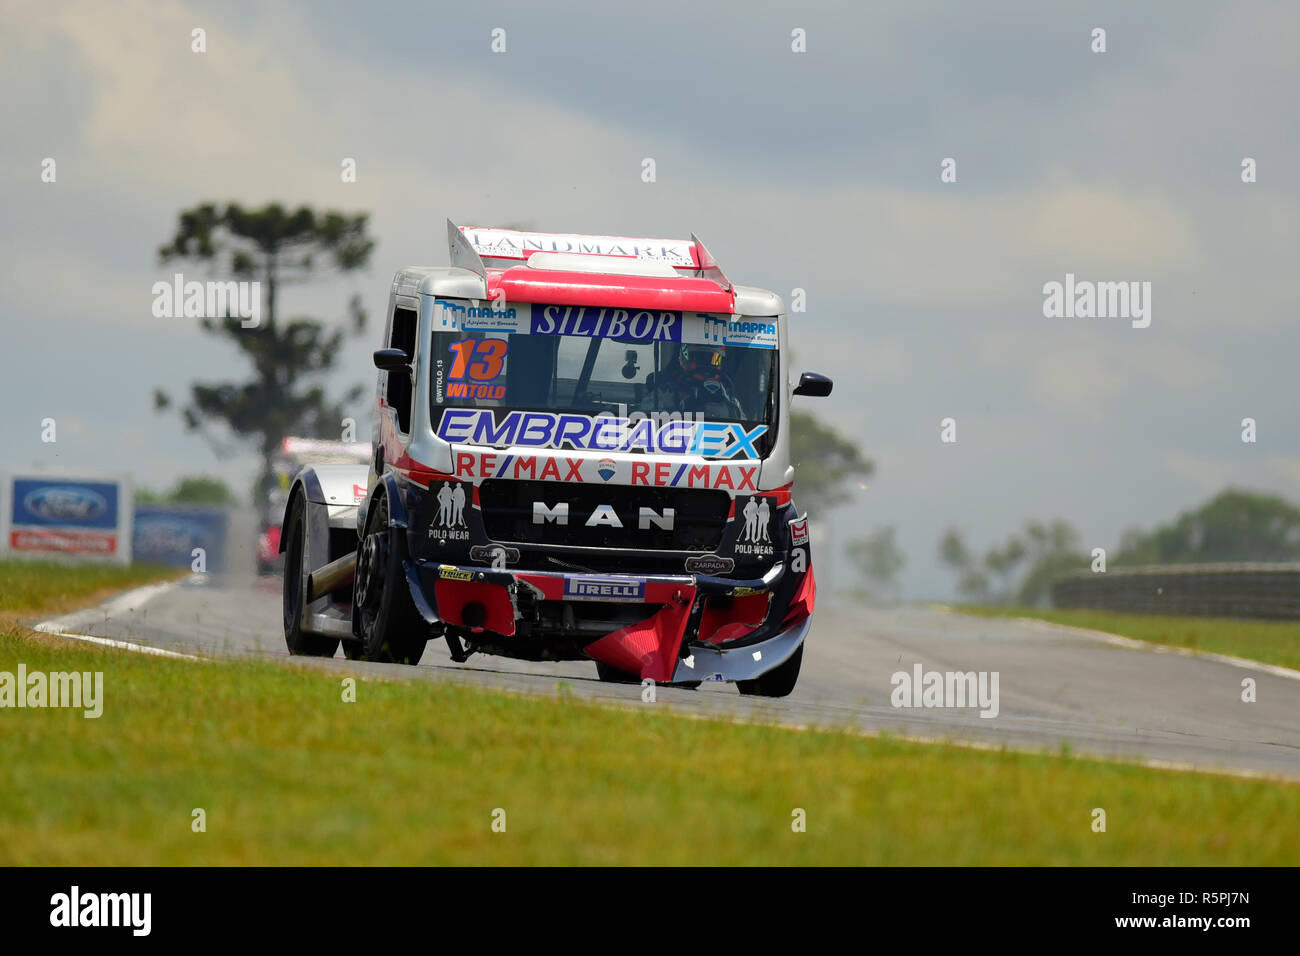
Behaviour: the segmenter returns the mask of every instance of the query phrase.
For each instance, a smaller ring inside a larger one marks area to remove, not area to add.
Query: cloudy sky
[[[521,224],[550,231],[703,237],[736,282],[807,294],[807,312],[790,317],[799,365],[836,378],[834,397],[814,406],[877,461],[877,472],[835,522],[839,539],[893,523],[909,558],[902,580],[908,597],[946,596],[952,582],[934,558],[939,533],[954,524],[983,548],[1028,518],[1069,518],[1089,546],[1114,547],[1123,528],[1164,521],[1230,483],[1300,499],[1300,121],[1300,10],[1294,3],[844,3],[666,2],[633,6],[608,3],[115,3],[0,0],[0,399],[0,465],[132,472],[137,482],[162,487],[183,473],[213,472],[244,490],[256,467],[252,457],[223,458],[150,407],[155,385],[182,394],[190,381],[243,375],[234,351],[185,320],[153,318],[151,285],[175,271],[155,260],[181,209],[206,200],[273,201],[370,212],[378,247],[368,272],[284,295],[284,312],[340,320],[353,290],[378,317],[396,267],[446,262],[444,221]],[[1043,317],[1043,285],[1069,273],[1086,280],[1151,282],[1152,322]],[[369,380],[370,337],[351,343],[335,388]],[[1240,441],[1242,418],[1258,420],[1258,443]],[[940,420],[957,420],[957,443],[940,442]],[[58,442],[42,444],[40,421],[58,422]],[[340,181],[344,157],[357,160],[358,182]],[[1258,182],[1242,183],[1242,158],[1255,159]],[[190,52],[193,29],[206,30],[207,53]],[[57,182],[40,181],[44,158],[57,160]],[[956,160],[957,182],[939,181],[944,158]],[[505,30],[506,52],[491,52],[493,28]],[[655,159],[657,181],[641,181],[644,158]],[[794,29],[806,31],[806,53],[791,51]],[[1105,28],[1106,53],[1091,51],[1096,27]]]

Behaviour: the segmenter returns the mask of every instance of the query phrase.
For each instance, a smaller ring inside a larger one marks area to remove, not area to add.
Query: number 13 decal
[[[467,377],[476,381],[488,381],[494,379],[501,374],[505,357],[508,351],[508,342],[504,339],[477,339],[469,338],[453,344],[448,349],[456,356],[449,372],[449,380],[463,380]]]

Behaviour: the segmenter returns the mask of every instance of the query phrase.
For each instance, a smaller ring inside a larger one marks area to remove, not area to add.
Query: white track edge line
[[[1030,617],[1010,617],[992,618],[968,613],[952,606],[935,605],[936,609],[944,613],[987,621],[1002,619],[1030,626],[1043,631],[1062,630],[1080,636],[1132,650],[1143,650],[1155,653],[1204,659],[1294,680],[1300,680],[1300,670],[1214,652],[1157,643],[1077,626],[1057,623]]]
[[[153,646],[82,634],[61,629],[47,622],[43,622],[34,626],[34,630],[63,638],[81,641],[108,647],[156,656],[195,661],[205,660],[200,657]]]
[[[141,586],[94,607],[47,619],[32,626],[33,630],[55,636],[133,652],[169,658],[199,661],[204,659],[197,656],[148,645],[84,634],[68,629],[85,621],[143,607],[147,602],[177,586],[177,581]]]

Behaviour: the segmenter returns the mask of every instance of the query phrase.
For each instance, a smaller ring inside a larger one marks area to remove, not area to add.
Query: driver
[[[679,349],[677,362],[664,370],[659,388],[680,411],[738,420],[744,417],[743,410],[734,396],[735,384],[723,370],[725,358],[725,345],[719,344],[683,343]]]

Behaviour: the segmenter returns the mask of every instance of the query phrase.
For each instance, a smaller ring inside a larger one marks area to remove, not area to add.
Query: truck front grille
[[[578,547],[705,552],[713,550],[720,542],[729,509],[729,498],[725,492],[713,490],[570,484],[555,482],[492,479],[480,485],[479,496],[487,536],[496,541],[538,545],[565,545]],[[658,521],[643,517],[642,509],[649,509]],[[671,508],[671,528],[661,527],[669,512]]]

